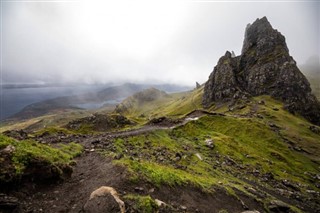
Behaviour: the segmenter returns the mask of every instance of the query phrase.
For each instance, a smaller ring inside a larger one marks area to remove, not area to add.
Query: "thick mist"
[[[169,83],[192,85],[197,81],[201,83],[205,82],[220,56],[227,50],[240,54],[246,23],[252,23],[256,18],[267,17],[274,28],[278,29],[286,38],[290,53],[294,57],[298,64],[304,64],[312,55],[319,55],[319,2],[254,2],[152,1],[49,1],[44,2],[30,1],[1,1],[2,50],[1,79],[3,84],[12,83],[28,83],[79,84],[136,82]]]

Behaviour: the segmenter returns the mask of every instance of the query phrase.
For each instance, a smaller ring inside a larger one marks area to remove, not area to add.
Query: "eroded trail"
[[[197,120],[203,116],[206,115],[217,115],[224,116],[224,114],[217,113],[213,113],[202,110],[195,110],[188,114],[182,119],[175,121],[174,122],[165,120],[165,119],[153,124],[148,124],[140,128],[136,129],[132,129],[124,131],[114,132],[109,132],[101,134],[95,135],[90,136],[90,138],[77,142],[84,143],[84,145],[88,145],[88,143],[101,140],[107,140],[113,138],[134,136],[146,133],[157,130],[173,129],[187,124],[188,122],[192,121]]]
[[[26,184],[20,189],[10,194],[18,198],[21,205],[21,212],[46,212],[50,213],[61,212],[83,212],[83,207],[88,200],[91,193],[102,186],[114,187],[122,198],[128,194],[150,195],[154,199],[158,199],[173,206],[176,210],[175,212],[192,212],[217,212],[231,203],[234,205],[227,207],[234,212],[243,212],[243,200],[252,209],[263,210],[258,202],[252,200],[242,194],[238,194],[242,201],[235,197],[228,195],[224,190],[220,189],[214,194],[204,192],[190,185],[172,187],[164,185],[158,188],[143,180],[135,182],[130,181],[130,174],[125,168],[113,163],[111,158],[102,155],[98,150],[101,147],[112,144],[113,139],[120,137],[127,137],[147,133],[156,130],[176,128],[207,114],[209,114],[203,111],[194,111],[178,122],[169,122],[165,121],[149,124],[141,128],[118,132],[103,133],[98,135],[70,136],[63,138],[66,142],[74,141],[80,143],[85,147],[85,151],[80,156],[75,159],[76,163],[73,167],[74,169],[72,176],[57,184],[43,185]],[[127,206],[128,212],[134,212],[130,206]],[[163,213],[169,211],[159,211]]]
[[[86,152],[76,159],[77,164],[74,168],[72,176],[59,184],[54,184],[47,186],[42,186],[38,187],[35,193],[29,193],[35,190],[32,188],[25,192],[24,199],[22,203],[22,212],[47,212],[51,213],[62,212],[81,212],[84,204],[88,200],[90,193],[100,186],[106,185],[108,186],[112,186],[120,190],[126,187],[125,181],[126,177],[125,169],[119,166],[117,166],[111,163],[111,159],[106,158],[95,152]]]
[[[21,203],[21,212],[32,212],[37,213],[44,212],[48,213],[67,212],[73,213],[84,212],[83,208],[89,197],[92,191],[102,186],[111,186],[117,190],[121,197],[131,193],[143,195],[149,195],[155,199],[159,199],[177,208],[175,212],[186,212],[186,207],[189,212],[215,212],[232,203],[232,212],[242,212],[243,208],[242,204],[235,197],[228,195],[225,191],[219,190],[213,195],[202,192],[200,189],[189,186],[179,187],[181,186],[171,187],[165,185],[157,188],[142,180],[137,183],[133,183],[128,180],[130,177],[125,168],[112,164],[111,159],[106,158],[95,152],[86,152],[76,159],[77,164],[71,177],[60,184],[55,184],[33,188],[26,188],[18,192]],[[251,208],[260,209],[259,205],[256,201],[251,200],[240,194],[241,199],[245,201]],[[127,212],[138,212],[130,210],[130,206],[126,206]],[[159,212],[172,212],[163,210]],[[97,212],[93,208],[91,212]]]

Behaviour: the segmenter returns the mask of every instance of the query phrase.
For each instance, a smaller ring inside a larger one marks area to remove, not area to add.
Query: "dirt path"
[[[219,189],[213,194],[209,193],[205,193],[198,189],[191,186],[180,186],[174,187],[164,186],[157,188],[149,184],[142,181],[139,183],[133,183],[128,181],[128,174],[124,168],[111,163],[111,159],[108,159],[95,152],[87,152],[76,159],[77,164],[71,177],[65,181],[59,184],[26,189],[19,191],[20,195],[14,194],[20,199],[22,207],[20,212],[47,213],[76,213],[83,212],[83,207],[92,192],[101,186],[110,186],[116,189],[122,198],[126,194],[132,193],[144,195],[149,195],[175,207],[176,212],[217,212],[222,209],[227,209],[235,213],[244,211],[243,205],[238,198],[229,195],[223,190]],[[251,209],[263,210],[259,203],[245,196],[240,194],[241,199],[245,201],[246,205]],[[142,191],[136,191],[136,187],[144,189]],[[132,212],[129,205],[126,212]],[[20,194],[24,191],[23,195]]]
[[[9,195],[19,198],[21,205],[21,212],[32,212],[36,213],[44,212],[48,213],[65,212],[83,212],[83,207],[90,195],[92,191],[102,186],[110,186],[115,188],[121,196],[130,193],[136,193],[144,195],[150,195],[154,198],[159,199],[175,207],[178,212],[185,212],[185,207],[190,212],[217,212],[221,209],[228,209],[234,212],[240,212],[244,210],[241,202],[234,197],[229,195],[224,191],[220,190],[213,194],[204,193],[200,190],[191,186],[175,187],[162,186],[161,188],[157,188],[141,180],[137,183],[129,182],[129,173],[122,167],[113,164],[112,159],[107,158],[96,152],[87,149],[82,155],[75,159],[76,163],[72,176],[61,183],[49,185],[38,185],[28,184]],[[183,121],[177,124],[164,126],[145,126],[139,129],[120,132],[110,133],[84,138],[78,138],[78,142],[89,148],[94,140],[100,140],[104,139],[136,135],[160,129],[167,129],[183,125],[195,118],[202,116],[207,113],[197,111],[187,116]],[[250,208],[261,210],[259,204],[251,200],[246,203]],[[144,189],[141,191],[136,191],[136,187]],[[232,206],[228,205],[233,202]]]
[[[129,190],[134,192],[134,187],[127,183],[128,177],[125,168],[112,164],[112,159],[104,157],[91,149],[94,142],[106,140],[112,138],[132,136],[141,134],[161,129],[168,129],[183,125],[191,120],[184,119],[181,123],[162,126],[161,124],[157,125],[147,125],[142,127],[142,128],[124,131],[107,133],[96,135],[80,137],[72,135],[63,139],[66,141],[76,141],[85,147],[87,151],[75,159],[76,163],[72,176],[61,183],[49,185],[35,185],[31,183],[27,183],[21,188],[10,193],[10,195],[19,198],[19,202],[21,203],[21,212],[46,212],[50,213],[61,212],[81,212],[84,205],[93,191],[101,186],[111,186],[118,190],[119,193],[125,193]]]
[[[173,129],[184,125],[191,121],[196,120],[205,115],[218,115],[225,116],[222,114],[216,113],[212,113],[202,110],[195,110],[190,113],[186,115],[186,117],[179,122],[165,123],[166,124],[160,123],[153,125],[146,125],[140,128],[123,131],[115,132],[109,132],[101,134],[93,135],[86,139],[87,140],[82,140],[74,139],[74,141],[76,141],[80,143],[86,147],[90,146],[91,143],[95,141],[100,141],[107,140],[112,138],[125,137],[134,136],[146,133],[157,130]],[[68,140],[70,141],[70,137]]]
[[[22,203],[23,207],[22,212],[46,212],[50,213],[63,212],[80,212],[83,206],[90,196],[90,193],[101,186],[111,186],[121,190],[126,186],[126,173],[124,168],[112,164],[110,159],[103,157],[99,154],[94,152],[86,152],[76,159],[77,164],[74,168],[74,172],[70,178],[60,184],[40,187],[36,189],[34,193],[31,190],[25,194],[25,198]]]

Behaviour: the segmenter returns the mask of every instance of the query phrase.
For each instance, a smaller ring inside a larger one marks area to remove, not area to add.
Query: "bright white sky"
[[[286,38],[290,53],[296,60],[298,64],[304,63],[310,56],[319,55],[320,44],[319,39],[319,2],[275,2],[271,3],[251,2],[169,1],[102,0],[70,1],[18,1],[2,0],[1,4],[2,38],[2,74],[4,83],[16,82],[31,83],[41,82],[54,83],[90,83],[129,82],[174,83],[194,85],[196,81],[203,83],[207,80],[210,73],[220,57],[228,50],[234,50],[236,54],[240,53],[242,45],[245,26],[258,18],[266,16],[274,28],[278,29]]]

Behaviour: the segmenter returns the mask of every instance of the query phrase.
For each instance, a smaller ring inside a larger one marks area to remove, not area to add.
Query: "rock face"
[[[209,107],[214,102],[227,102],[233,100],[250,96],[269,95],[284,102],[286,109],[292,113],[298,113],[302,115],[310,121],[316,124],[320,125],[320,105],[318,101],[311,92],[310,84],[304,75],[299,70],[294,59],[290,55],[283,35],[272,27],[266,17],[257,20],[252,24],[247,24],[241,55],[235,57],[228,51],[219,60],[205,85],[204,90],[203,103],[204,107]]]

